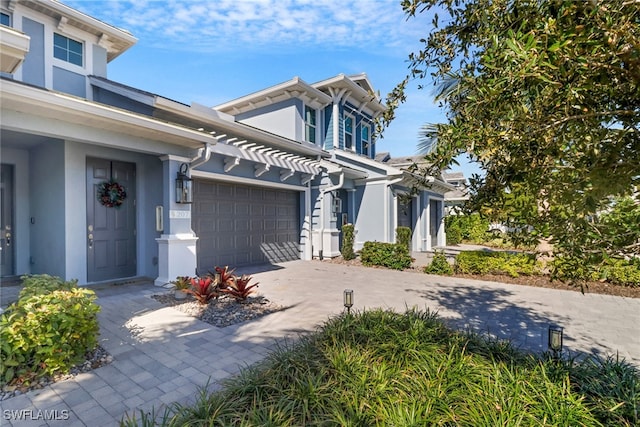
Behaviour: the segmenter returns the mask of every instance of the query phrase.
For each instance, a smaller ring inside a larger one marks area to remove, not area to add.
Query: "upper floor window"
[[[317,114],[316,110],[309,107],[310,106],[305,106],[305,141],[315,144],[316,142],[316,133],[317,127],[316,118],[317,120],[316,114]]]
[[[364,125],[364,123],[361,127],[361,134],[362,150],[362,154],[365,155],[369,156],[370,139],[371,139],[370,133],[370,129],[369,125]]]
[[[4,13],[0,13],[0,24],[7,26],[11,26],[10,20],[11,22],[10,15]]]
[[[54,57],[59,59],[79,66],[83,66],[83,47],[82,43],[56,33],[54,33]]]
[[[345,149],[352,150],[354,149],[353,138],[353,125],[354,120],[352,116],[346,115],[344,121],[344,145]]]

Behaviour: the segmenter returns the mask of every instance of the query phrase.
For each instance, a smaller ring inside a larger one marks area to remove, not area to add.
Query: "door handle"
[[[11,244],[11,233],[6,233],[5,236],[5,244],[8,248]]]
[[[90,233],[88,236],[88,241],[89,249],[92,249],[93,245],[93,236],[94,238],[93,234]]]

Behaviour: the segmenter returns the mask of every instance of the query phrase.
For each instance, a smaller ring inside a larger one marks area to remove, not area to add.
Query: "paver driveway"
[[[116,426],[126,411],[145,410],[175,401],[189,401],[198,388],[210,381],[213,389],[217,380],[235,374],[242,367],[262,359],[278,339],[297,337],[302,332],[311,331],[329,317],[342,311],[342,292],[346,287],[354,290],[356,309],[380,307],[403,311],[407,307],[430,308],[457,327],[475,329],[513,340],[515,344],[536,351],[546,351],[546,334],[549,323],[563,325],[565,332],[565,345],[569,350],[618,355],[640,366],[640,299],[635,299],[460,279],[327,263],[294,261],[254,274],[254,279],[260,282],[259,292],[288,309],[242,324],[218,328],[194,319],[174,309],[164,307],[149,296],[164,291],[150,284],[113,287],[99,292],[101,335],[100,344],[115,357],[111,364],[68,380],[0,402],[2,409],[1,425],[30,426]],[[45,416],[57,415],[58,420],[44,420]],[[23,420],[14,420],[21,413]]]

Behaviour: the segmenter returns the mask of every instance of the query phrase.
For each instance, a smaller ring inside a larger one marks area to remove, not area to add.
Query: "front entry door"
[[[87,260],[88,264],[87,281],[92,282],[136,276],[136,222],[135,201],[136,197],[135,178],[135,164],[131,163],[92,158],[87,158]],[[106,182],[114,182],[122,186],[127,194],[120,206],[108,206],[99,200],[98,194],[100,186]]]
[[[13,220],[14,192],[14,165],[2,164],[0,167],[0,254],[0,276],[3,277],[14,275],[14,248],[15,236]]]

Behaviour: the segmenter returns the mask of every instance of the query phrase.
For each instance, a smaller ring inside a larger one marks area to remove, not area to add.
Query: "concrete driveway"
[[[223,328],[214,327],[158,303],[149,295],[165,291],[150,284],[116,286],[98,291],[100,305],[101,345],[115,358],[111,364],[68,380],[0,402],[3,425],[26,426],[116,426],[125,412],[146,410],[176,401],[189,402],[199,388],[207,384],[214,389],[217,381],[237,373],[240,368],[259,361],[280,341],[313,330],[328,318],[343,311],[342,294],[345,288],[354,289],[355,310],[379,307],[402,311],[409,306],[435,311],[453,326],[487,333],[512,340],[516,346],[535,351],[546,351],[547,329],[550,323],[565,327],[565,348],[572,352],[593,352],[603,355],[617,355],[640,366],[640,300],[617,297],[434,276],[418,273],[349,266],[317,261],[296,261],[245,272],[253,273],[261,294],[287,309],[257,319]]]

